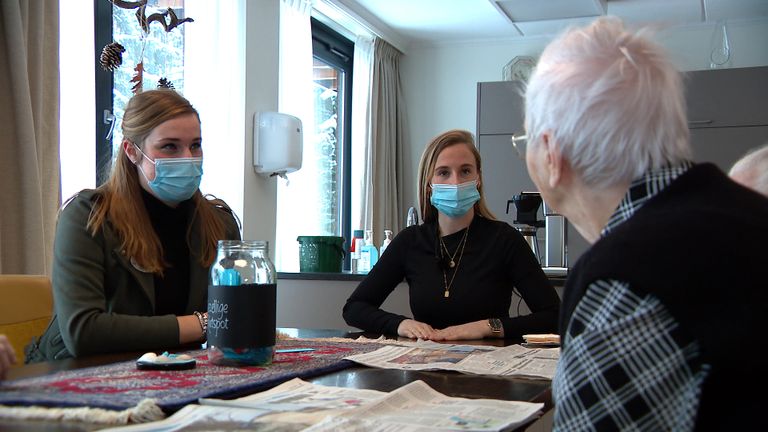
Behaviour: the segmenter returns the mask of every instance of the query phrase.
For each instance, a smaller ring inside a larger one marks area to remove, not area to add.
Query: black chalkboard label
[[[246,284],[234,286],[208,286],[208,321],[207,338],[209,346],[229,348],[246,348],[270,346],[274,346],[276,342],[276,284]]]

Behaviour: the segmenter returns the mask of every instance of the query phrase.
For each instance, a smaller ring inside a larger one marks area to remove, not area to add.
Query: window
[[[278,185],[277,239],[278,249],[276,264],[280,272],[300,271],[297,236],[304,235],[341,236],[348,242],[351,237],[351,180],[348,174],[351,169],[350,150],[352,70],[354,51],[354,44],[327,26],[312,18],[313,81],[314,127],[312,131],[304,125],[304,151],[302,169],[293,176],[288,185],[281,181]],[[349,268],[348,256],[345,260],[345,268]]]
[[[351,111],[352,65],[354,50],[353,43],[313,18],[312,22],[314,63],[313,68],[313,76],[315,87],[315,110],[316,128],[315,133],[318,140],[321,169],[322,197],[322,217],[323,229],[331,235],[339,235],[351,239],[350,206],[350,177],[342,174],[350,172],[350,163],[351,123],[349,119]]]
[[[93,51],[85,48],[95,46],[93,21],[81,18],[94,15],[94,3],[84,2],[73,8],[68,0],[60,0],[59,12],[60,38],[59,44],[60,98],[59,122],[60,130],[61,193],[63,202],[82,189],[94,187],[96,182],[95,175],[95,151],[96,121],[94,78],[96,72]]]
[[[178,21],[194,16],[194,23],[183,23],[167,33],[159,22],[149,24],[150,32],[142,45],[140,26],[136,18],[137,9],[122,9],[105,0],[95,0],[74,8],[63,0],[59,0],[61,15],[60,69],[61,73],[60,145],[62,196],[64,201],[80,190],[102,184],[110,173],[112,160],[121,141],[120,124],[126,102],[132,95],[132,78],[143,45],[144,89],[155,89],[160,78],[165,78],[196,107],[203,121],[204,173],[200,189],[226,201],[237,215],[243,215],[243,189],[231,186],[243,184],[244,171],[231,169],[244,164],[243,146],[245,142],[245,65],[244,16],[245,0],[214,2],[206,0],[150,0],[145,10],[146,17],[172,8]],[[103,70],[98,61],[104,46],[117,41],[127,49],[122,56],[123,63],[113,73]],[[94,22],[84,22],[83,17],[94,16]],[[94,50],[84,50],[83,45],[92,46]],[[171,23],[171,17],[165,16],[166,23]],[[196,47],[187,51],[186,46]]]
[[[133,93],[134,84],[131,80],[137,73],[136,69],[141,62],[144,89],[156,88],[161,77],[168,80],[176,90],[184,94],[184,41],[185,25],[180,25],[167,33],[159,23],[150,23],[148,35],[144,35],[137,19],[137,9],[123,9],[105,1],[97,1],[95,5],[96,9],[96,53],[100,54],[103,47],[112,42],[118,43],[126,49],[122,56],[122,65],[112,73],[104,72],[97,63],[97,84],[97,133],[97,184],[103,183],[110,171],[112,157],[122,140],[119,124],[123,116],[124,108]],[[171,6],[180,21],[184,18],[184,0],[148,0],[144,13],[147,18],[153,14],[165,12]]]

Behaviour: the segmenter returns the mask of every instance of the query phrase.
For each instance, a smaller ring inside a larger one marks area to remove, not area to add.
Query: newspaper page
[[[306,382],[297,377],[270,390],[234,400],[204,399],[199,400],[201,405],[228,407],[248,408],[266,411],[261,420],[266,421],[300,423],[309,425],[318,422],[327,416],[358,407],[381,398],[388,393],[381,391],[318,385]]]
[[[412,347],[394,346],[385,346],[373,352],[346,357],[346,359],[371,367],[406,370],[450,370],[464,373],[506,376],[552,380],[559,357],[559,348],[527,348],[517,345],[498,348],[479,346],[430,343],[423,343]]]
[[[194,404],[189,404],[168,418],[163,420],[149,423],[104,429],[109,432],[164,432],[187,431],[193,430],[202,431],[251,430],[268,430],[272,432],[295,432],[303,430],[312,425],[291,423],[272,424],[267,428],[261,428],[266,424],[259,418],[267,413],[263,410],[229,407],[205,406]]]
[[[295,378],[267,391],[232,400],[210,399],[199,399],[200,405],[188,405],[170,417],[161,421],[115,429],[121,432],[166,432],[186,430],[253,430],[283,432],[300,431],[321,421],[327,416],[355,408],[383,397],[388,393],[373,390],[345,388],[317,385]]]
[[[439,430],[448,431],[505,431],[513,429],[534,418],[545,404],[535,403],[481,399],[465,399],[445,396],[434,390],[422,381],[415,381],[392,392],[379,400],[327,419],[306,430],[311,432],[332,431],[390,431],[394,432],[431,431]]]
[[[543,406],[542,404],[493,400],[473,400],[448,397],[437,392],[421,381],[416,381],[389,393],[370,390],[325,386],[308,383],[296,378],[268,391],[233,400],[201,399],[199,405],[189,405],[165,420],[115,429],[124,432],[163,432],[197,430],[254,430],[276,432],[291,432],[307,430],[349,430],[503,430],[531,419]]]

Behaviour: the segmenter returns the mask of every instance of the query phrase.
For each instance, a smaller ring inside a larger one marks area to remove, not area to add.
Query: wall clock
[[[503,80],[508,81],[518,81],[527,82],[534,70],[536,65],[536,58],[529,56],[516,56],[504,66],[503,73]]]

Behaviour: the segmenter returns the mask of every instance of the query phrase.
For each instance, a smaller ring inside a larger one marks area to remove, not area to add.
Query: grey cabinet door
[[[768,143],[768,125],[765,126],[691,129],[691,141],[695,162],[712,162],[727,173],[734,163],[752,149],[761,145]]]
[[[690,72],[685,77],[688,118],[690,128],[706,128],[761,125],[768,125],[768,67],[752,67],[744,68],[696,71]]]
[[[502,82],[478,83],[478,135],[491,134],[524,134],[524,105],[523,101],[524,89],[522,83],[515,81],[506,81]]]

